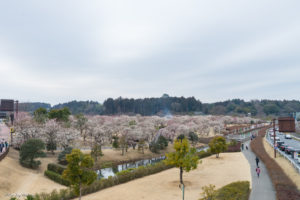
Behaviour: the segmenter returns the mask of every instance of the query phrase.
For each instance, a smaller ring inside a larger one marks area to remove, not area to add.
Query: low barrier
[[[298,160],[292,158],[288,156],[288,155],[281,151],[277,149],[276,152],[277,152],[290,162],[292,164],[299,174],[300,174],[300,165],[298,164],[297,163]],[[274,149],[274,145],[272,140],[271,142],[269,137],[270,136],[266,137],[266,141],[270,144],[273,149]]]
[[[298,141],[300,141],[300,138],[295,136],[292,136],[292,138]]]
[[[6,151],[4,153],[0,154],[0,162],[4,157],[5,159],[6,154],[7,155],[9,151],[9,146]]]

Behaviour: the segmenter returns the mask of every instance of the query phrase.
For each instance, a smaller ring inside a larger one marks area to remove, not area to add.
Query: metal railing
[[[293,159],[283,152],[277,149],[276,151],[291,163],[297,171],[299,174],[300,172],[300,166],[298,163],[297,165],[298,159],[298,158]],[[266,140],[271,146],[273,149],[274,147],[273,141],[271,141],[269,136],[267,135]]]

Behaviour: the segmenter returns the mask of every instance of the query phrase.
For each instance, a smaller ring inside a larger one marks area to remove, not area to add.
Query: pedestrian
[[[244,144],[242,142],[241,147],[241,149],[244,150]]]
[[[246,150],[248,150],[248,146],[246,144]]]
[[[258,168],[257,166],[256,171],[258,177],[258,179],[261,171],[259,167]]]
[[[257,155],[255,159],[257,167],[259,167],[258,163],[259,165],[259,157],[258,159]]]

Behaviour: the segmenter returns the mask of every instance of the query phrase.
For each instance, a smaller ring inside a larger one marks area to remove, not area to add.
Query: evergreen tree
[[[63,173],[63,178],[70,181],[71,185],[74,189],[77,195],[79,195],[79,200],[81,199],[81,191],[83,186],[92,184],[96,179],[97,178],[97,174],[91,169],[93,167],[94,163],[94,162],[91,156],[83,154],[79,149],[73,149],[71,154],[66,155],[66,157],[68,164],[67,168]]]

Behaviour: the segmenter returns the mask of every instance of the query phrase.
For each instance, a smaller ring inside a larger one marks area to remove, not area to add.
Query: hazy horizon
[[[135,0],[126,1],[92,1],[88,3],[81,1],[38,1],[30,0],[25,2],[5,1],[0,2],[0,45],[0,71],[1,77],[0,92],[1,98],[17,99],[23,102],[45,102],[53,105],[74,100],[80,101],[91,100],[101,102],[110,97],[115,98],[121,96],[131,98],[158,97],[165,93],[174,96],[194,97],[205,103],[215,102],[238,98],[246,100],[258,99],[299,100],[300,86],[300,25],[299,1],[237,1],[233,0],[223,1],[151,1],[147,2]]]
[[[85,102],[88,101],[99,102],[97,103],[103,104],[103,103],[106,99],[104,101],[90,100],[78,100],[74,99],[69,101],[63,102],[59,102],[54,104],[48,103],[50,102],[36,101],[19,101],[19,103],[46,103],[51,105],[52,106],[59,105],[57,104],[62,104],[74,101],[80,102],[81,101]],[[300,101],[300,100],[296,99],[253,99],[247,100],[239,98],[236,99],[244,100],[246,102],[256,101],[256,100],[260,101],[264,100],[277,101],[285,101],[283,100],[290,101]],[[200,99],[195,98],[197,97],[191,96],[183,96],[186,98],[190,97],[194,97],[195,99],[200,101],[205,104],[208,103],[208,104],[213,103],[228,101],[232,100],[234,99],[228,99],[220,101],[205,102]],[[162,97],[160,96],[158,97],[141,97],[141,99],[146,98],[157,98]],[[121,97],[125,99],[126,98],[131,99],[130,97]],[[170,96],[173,97],[182,97],[180,96]],[[138,98],[134,98],[132,99],[136,99]],[[17,100],[19,99],[14,99]],[[117,98],[119,98],[118,96]],[[2,97],[1,99],[3,99]]]

